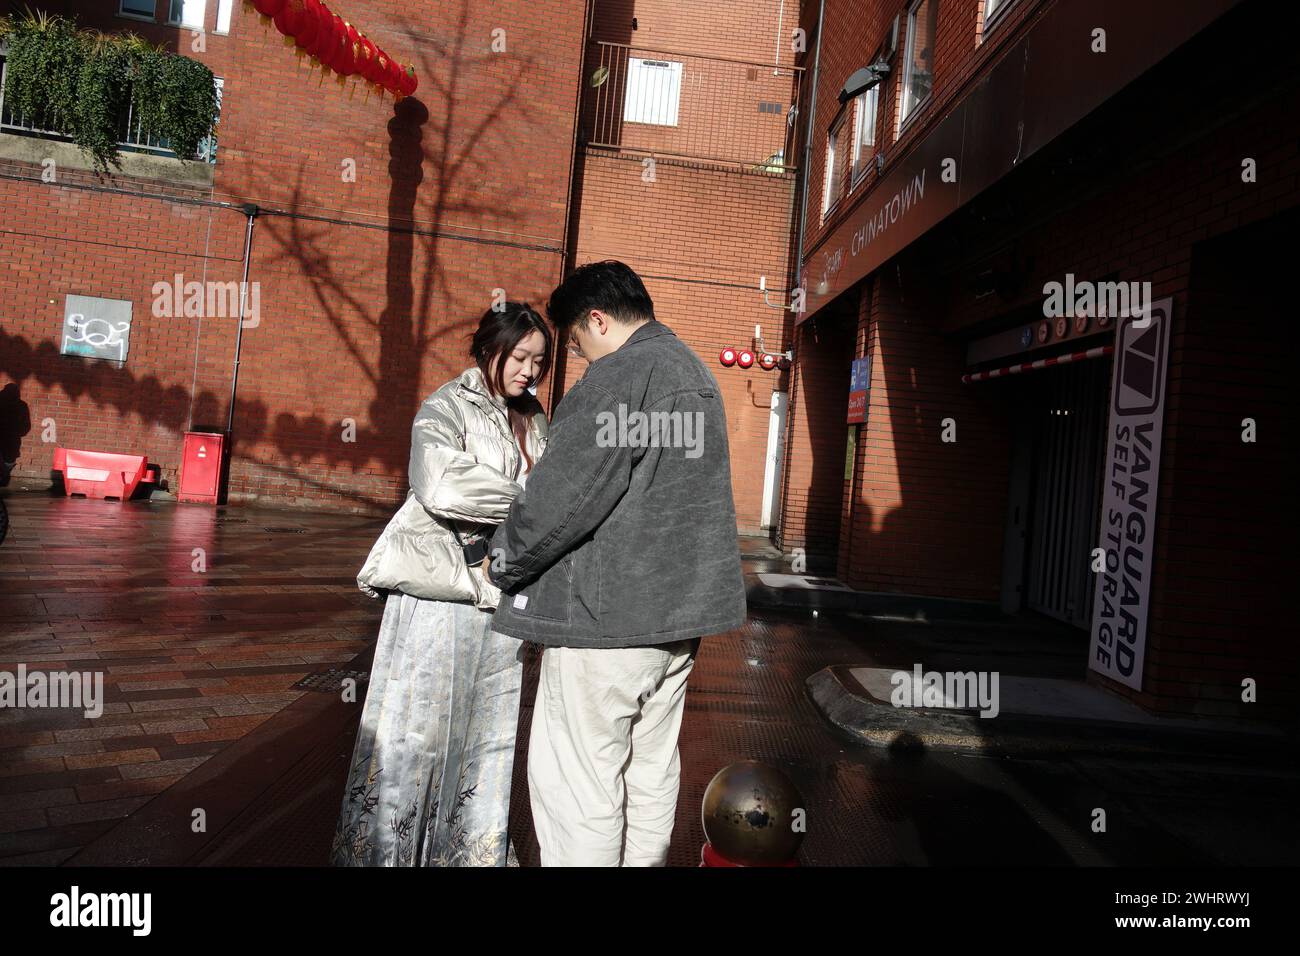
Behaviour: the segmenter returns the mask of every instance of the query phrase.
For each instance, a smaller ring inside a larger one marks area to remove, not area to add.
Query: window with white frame
[[[119,14],[126,16],[154,20],[156,0],[120,0],[119,7]]]
[[[842,187],[845,146],[843,136],[847,112],[842,110],[828,132],[825,164],[824,191],[822,209],[823,215],[829,212],[839,200]]]
[[[900,124],[905,123],[928,98],[933,85],[934,52],[937,18],[938,0],[915,0],[908,12],[906,44],[902,68],[902,87],[900,107]]]
[[[877,85],[859,95],[856,99],[851,165],[851,186],[856,186],[865,175],[875,155],[876,136],[879,96],[879,86]]]
[[[199,30],[203,29],[206,4],[206,0],[170,0],[170,8],[168,23],[192,29]]]
[[[234,0],[218,0],[217,17],[215,32],[219,34],[229,34]]]
[[[677,126],[683,63],[634,57],[629,57],[623,119],[627,122],[655,125]]]

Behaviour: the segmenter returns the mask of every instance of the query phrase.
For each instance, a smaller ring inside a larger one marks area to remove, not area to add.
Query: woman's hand
[[[491,555],[485,557],[478,567],[486,580],[490,581],[489,570],[491,562]]]

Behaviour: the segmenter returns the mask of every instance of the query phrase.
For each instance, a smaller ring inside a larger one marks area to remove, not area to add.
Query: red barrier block
[[[62,472],[65,495],[82,494],[89,498],[128,500],[146,473],[146,458],[142,456],[97,452],[74,449],[55,448],[53,469]]]

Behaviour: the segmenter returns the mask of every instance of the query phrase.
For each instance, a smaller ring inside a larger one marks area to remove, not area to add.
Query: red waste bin
[[[177,500],[217,504],[221,477],[225,436],[220,433],[198,432],[185,432],[183,451]]]

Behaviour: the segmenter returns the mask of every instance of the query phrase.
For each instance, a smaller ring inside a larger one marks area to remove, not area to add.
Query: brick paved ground
[[[291,685],[326,663],[351,661],[374,634],[380,606],[357,592],[354,579],[357,562],[376,534],[376,521],[346,516],[311,515],[309,526],[292,513],[243,508],[229,510],[142,501],[119,503],[10,494],[12,529],[0,555],[0,670],[103,671],[105,713],[94,720],[70,710],[0,710],[0,861],[60,862],[301,695]],[[202,549],[205,570],[196,571],[195,549]]]
[[[118,504],[11,494],[14,532],[0,553],[0,671],[28,667],[105,671],[106,713],[94,721],[70,711],[0,710],[0,864],[139,863],[323,865],[339,806],[360,708],[332,694],[292,690],[296,680],[334,665],[366,669],[381,607],[356,592],[351,574],[383,522],[355,516],[133,502]],[[907,616],[753,608],[746,626],[706,641],[692,677],[681,739],[684,778],[669,863],[688,866],[699,860],[701,796],[716,770],[737,759],[762,759],[786,769],[807,798],[809,829],[799,857],[805,865],[1084,864],[1286,864],[1299,838],[1300,771],[1284,752],[1271,761],[1160,753],[1002,757],[954,752],[896,753],[857,746],[833,733],[803,691],[806,677],[828,664],[898,667],[919,659],[936,668],[994,667],[1008,674],[1081,678],[1085,636],[1055,626],[935,625]],[[524,772],[536,677],[535,654],[526,670],[510,828],[524,866],[537,863]],[[748,570],[773,570],[778,563],[763,539],[741,538]],[[209,831],[195,835],[188,824],[194,806],[207,809]],[[1107,832],[1090,829],[1096,808],[1107,810]],[[191,570],[195,547],[206,553],[207,571]]]

